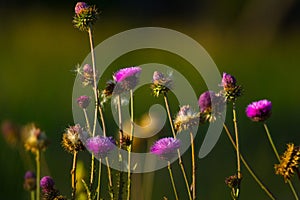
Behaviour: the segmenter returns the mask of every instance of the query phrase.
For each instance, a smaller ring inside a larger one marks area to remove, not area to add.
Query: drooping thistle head
[[[92,152],[93,152],[97,159],[98,158],[105,158],[109,153],[111,151],[115,148],[115,142],[112,137],[107,137],[101,136],[97,135],[99,136],[92,137],[88,139],[87,138],[86,145],[87,149]]]
[[[75,7],[75,15],[73,18],[73,23],[75,27],[82,31],[89,31],[89,30],[95,23],[97,19],[98,15],[98,11],[96,7],[94,6],[89,6],[87,3],[83,2],[78,2]]]
[[[275,173],[283,176],[285,182],[286,182],[291,179],[291,178],[298,169],[299,171],[300,153],[300,146],[296,146],[292,143],[288,144],[287,143],[287,148],[283,155],[281,157],[280,162],[279,164],[275,164],[274,169],[275,167]]]
[[[254,102],[253,102],[247,106],[246,110],[246,114],[248,118],[255,122],[261,122],[266,120],[271,116],[272,110],[272,105],[271,101],[264,99],[265,100],[261,100]]]
[[[116,84],[114,90],[114,92],[118,94],[124,92],[124,91],[128,91],[133,89],[137,86],[142,69],[139,67],[130,67],[126,68],[123,68],[117,71],[113,76],[113,78]]]
[[[228,101],[236,101],[236,99],[242,95],[242,87],[239,85],[237,85],[237,81],[236,81],[235,77],[230,74],[224,72],[222,78],[221,86],[223,87],[223,91],[221,92],[224,96],[227,102]]]
[[[80,136],[83,130],[79,124],[77,124],[75,125],[70,127],[66,129],[65,133],[63,134],[62,143],[63,148],[68,152],[73,154],[75,152],[86,150],[80,138]]]
[[[172,137],[165,137],[167,138],[163,138],[157,141],[151,146],[150,151],[151,153],[156,155],[160,157],[161,159],[169,161],[176,156],[177,152],[177,151],[180,147],[180,143],[181,143],[179,139],[176,139]]]
[[[199,112],[195,112],[190,106],[191,105],[185,105],[181,107],[174,121],[174,125],[176,130],[179,132],[183,131],[181,130],[186,130],[198,125],[199,123],[200,118],[200,114]]]
[[[164,74],[158,71],[156,71],[153,73],[153,77],[151,87],[152,91],[154,96],[157,97],[161,94],[166,94],[173,86],[172,73],[170,73],[167,75]]]
[[[22,135],[24,138],[25,143],[24,145],[25,149],[32,152],[32,153],[36,153],[37,151],[44,150],[46,149],[49,143],[49,141],[44,131],[43,133],[39,128],[38,129],[34,123],[32,123],[25,126],[22,131]]]
[[[23,186],[26,191],[34,191],[36,188],[36,177],[35,173],[31,171],[27,171],[25,174],[24,178],[24,182]]]

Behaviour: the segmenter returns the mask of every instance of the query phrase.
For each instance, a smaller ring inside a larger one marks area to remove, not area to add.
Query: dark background
[[[279,199],[293,199],[290,190],[281,177],[274,174],[274,166],[276,159],[267,140],[262,125],[251,122],[244,114],[245,107],[252,101],[267,98],[273,102],[273,114],[268,123],[275,143],[282,154],[287,143],[292,142],[298,145],[300,139],[298,126],[300,109],[299,105],[300,43],[300,2],[295,0],[281,1],[264,0],[228,1],[215,0],[211,1],[190,1],[168,0],[162,1],[107,0],[87,2],[96,5],[102,12],[95,28],[95,45],[113,35],[128,29],[146,26],[164,27],[176,30],[188,35],[200,43],[211,56],[220,70],[233,74],[244,87],[244,95],[237,103],[241,151],[257,174],[275,195]],[[47,134],[52,143],[44,154],[42,175],[50,175],[55,179],[57,188],[65,195],[70,196],[70,171],[72,159],[60,146],[60,141],[65,128],[73,124],[72,111],[72,90],[75,77],[74,69],[77,64],[82,62],[89,52],[88,35],[73,28],[72,20],[75,1],[14,1],[1,1],[0,12],[0,68],[0,121],[9,120],[21,125],[35,121]],[[229,190],[224,183],[224,178],[235,173],[235,153],[225,134],[222,134],[215,148],[206,158],[197,161],[197,190],[199,199],[230,199]],[[31,154],[9,144],[1,136],[0,145],[1,164],[0,169],[2,182],[0,187],[1,199],[29,199],[29,195],[23,190],[23,175],[27,169],[34,170],[34,159]],[[165,196],[172,200],[173,194],[166,168],[149,175],[150,177],[154,174],[153,182],[142,182],[133,199],[161,199]],[[179,68],[181,62],[169,55],[157,52],[145,51],[139,59],[134,56],[121,58],[111,67],[120,68],[147,61],[147,55],[165,64]],[[267,199],[267,197],[243,167],[243,177],[241,199]],[[183,70],[184,75],[190,79],[198,96],[206,90],[204,83],[199,83],[189,70]],[[181,195],[186,195],[179,168],[174,163],[175,177]],[[79,158],[84,161],[85,168],[89,170],[89,153],[82,153]],[[204,136],[200,134],[207,129],[200,127],[196,140],[198,150]],[[294,176],[293,181],[299,194],[299,180]],[[179,107],[174,100],[171,105],[174,114]],[[189,151],[183,156],[189,169]],[[150,95],[145,105],[151,105],[155,100]],[[231,112],[229,107],[227,119],[231,129]],[[137,120],[148,109],[142,109],[137,114]],[[141,91],[136,101],[144,95]]]

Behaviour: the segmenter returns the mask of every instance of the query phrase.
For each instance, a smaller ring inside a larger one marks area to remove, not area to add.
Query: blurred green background
[[[211,1],[147,0],[143,1],[131,0],[105,0],[101,1],[89,1],[90,5],[95,3],[102,13],[95,27],[95,45],[115,34],[133,28],[148,26],[165,27],[179,31],[193,38],[201,44],[211,56],[221,72],[225,71],[234,75],[243,86],[245,91],[237,103],[241,151],[257,174],[278,199],[293,199],[287,184],[284,183],[283,178],[274,174],[274,165],[276,161],[261,124],[256,124],[247,119],[244,113],[245,107],[252,101],[267,98],[273,102],[273,114],[268,123],[276,144],[281,154],[285,149],[286,143],[292,142],[298,145],[300,140],[299,131],[299,108],[300,40],[300,2],[295,0],[281,1],[264,0],[228,1],[215,0]],[[0,35],[1,52],[0,57],[0,122],[10,120],[21,125],[35,121],[47,134],[52,143],[44,154],[42,175],[50,175],[55,179],[57,188],[65,195],[70,196],[70,172],[72,157],[60,147],[61,136],[66,127],[73,124],[72,111],[72,92],[75,75],[73,71],[76,65],[81,63],[89,52],[88,35],[75,29],[72,24],[73,8],[76,2],[44,1],[13,1],[1,2],[0,13],[1,30]],[[235,173],[235,153],[226,135],[222,134],[215,148],[206,158],[197,161],[197,196],[201,199],[230,199],[230,191],[224,183],[225,178]],[[32,155],[10,145],[1,136],[0,143],[1,164],[0,169],[2,183],[0,189],[1,199],[28,199],[29,195],[23,189],[23,177],[26,170],[34,170],[34,159]],[[137,52],[120,58],[111,66],[112,72],[119,68],[154,60],[176,68],[188,78],[190,78],[196,93],[200,95],[206,89],[200,77],[196,77],[188,68],[184,68],[185,62],[162,52],[149,50],[144,52]],[[161,199],[165,196],[173,200],[172,190],[166,168],[146,175],[154,177],[153,182],[147,182],[152,178],[144,178],[132,199]],[[243,167],[243,175],[241,199],[267,199],[267,197]],[[185,190],[178,165],[174,164],[175,178],[179,193],[185,199]],[[196,148],[200,147],[206,128],[201,126],[196,139]],[[89,170],[89,153],[82,153],[79,158],[84,161],[85,168]],[[141,109],[137,115],[137,122],[147,109],[137,103],[137,109]],[[149,94],[148,100],[142,102],[148,105],[162,101],[155,99]],[[174,115],[178,108],[175,99],[170,105]],[[293,181],[300,196],[300,183],[295,176]],[[187,168],[189,168],[189,151],[183,157]],[[227,119],[231,129],[231,113],[229,107]],[[139,183],[140,178],[137,174],[134,179]],[[107,74],[105,78],[109,78],[111,74]],[[146,95],[141,92],[140,97]]]

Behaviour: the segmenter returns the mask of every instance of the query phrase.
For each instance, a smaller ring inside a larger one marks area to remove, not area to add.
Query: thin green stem
[[[131,129],[130,134],[130,143],[127,149],[128,151],[128,166],[127,183],[127,200],[130,200],[131,180],[131,156],[132,146],[134,130],[134,119],[133,108],[134,110],[133,101],[133,91],[131,88],[130,93],[130,113],[131,117],[130,122]]]
[[[268,124],[264,123],[264,127],[268,138],[269,142],[270,143],[273,150],[279,163],[280,163],[280,157],[277,150],[275,145],[273,141],[267,125]],[[288,179],[288,183],[291,190],[293,194],[295,199],[298,200],[299,198],[291,181],[289,180]]]
[[[77,182],[76,178],[76,174],[77,158],[77,153],[79,152],[75,151],[74,150],[73,159],[73,164],[71,172],[72,180],[72,198],[70,199],[75,200],[76,198],[75,199],[76,194],[76,182]]]
[[[32,191],[30,193],[30,198],[31,200],[35,200],[35,193],[36,192]]]
[[[113,186],[111,174],[111,171],[109,163],[108,157],[104,158],[106,159],[107,171],[109,183],[109,193],[111,200],[115,199],[114,198],[114,195],[112,190]]]
[[[270,199],[274,200],[276,199],[266,186],[265,186],[255,174],[242,155],[240,153],[240,156],[241,160],[246,168],[250,174],[254,179],[257,183],[265,192],[270,198]],[[236,151],[236,145],[226,125],[227,124],[223,124],[223,126],[227,135],[230,140],[232,144]]]
[[[181,158],[181,154],[179,149],[177,149],[178,158],[178,162],[184,178],[185,183],[189,198],[189,200],[192,200],[192,197],[189,185],[186,174],[183,163]],[[171,113],[169,107],[168,99],[166,94],[164,94],[164,100],[167,112],[168,117],[172,132],[174,138],[176,139],[176,135],[173,122],[172,120]]]
[[[101,166],[102,166],[101,162],[101,158],[99,159],[99,163],[98,178],[98,185],[96,190],[97,192],[97,200],[100,200],[100,194],[101,180]]]
[[[197,199],[196,198],[196,171],[195,156],[194,143],[194,139],[193,134],[194,133],[190,132],[191,148],[192,165],[192,190],[193,200]]]
[[[40,200],[40,182],[39,184],[41,176],[40,175],[40,159],[41,161],[40,154],[41,153],[39,148],[38,150],[37,148],[36,153],[36,200]]]
[[[178,196],[175,184],[172,172],[170,163],[168,160],[168,169],[171,181],[173,189],[175,195],[175,199],[178,200]]]
[[[235,107],[235,103],[233,101],[233,119],[235,135],[236,150],[237,164],[237,171],[238,179],[241,180],[241,175],[240,158],[239,141],[238,131],[237,122],[236,111]],[[239,189],[239,184],[238,187]]]

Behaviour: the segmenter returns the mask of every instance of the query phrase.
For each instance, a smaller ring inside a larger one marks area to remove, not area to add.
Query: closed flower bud
[[[230,74],[224,72],[223,74],[221,86],[223,86],[223,91],[222,91],[227,101],[235,101],[238,97],[242,95],[242,87],[239,85],[237,85],[237,81],[236,81],[235,77]]]
[[[85,109],[87,108],[90,102],[90,97],[86,96],[81,96],[77,98],[77,103],[80,108]]]
[[[25,190],[30,191],[34,191],[36,188],[36,177],[35,173],[31,171],[27,171],[25,174],[24,179],[24,183],[23,185]]]
[[[91,27],[96,21],[97,19],[98,11],[95,6],[90,6],[84,2],[78,2],[75,7],[75,15],[73,19],[74,26],[80,30],[83,31],[88,31]]]
[[[152,91],[154,96],[157,97],[161,94],[166,94],[173,86],[172,73],[169,73],[167,76],[160,72],[156,71],[153,74],[153,78],[151,86]]]

